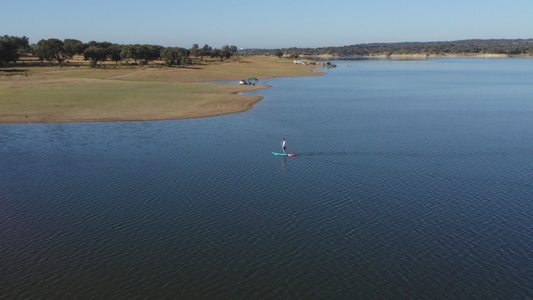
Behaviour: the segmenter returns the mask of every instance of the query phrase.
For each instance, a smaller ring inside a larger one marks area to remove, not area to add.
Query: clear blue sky
[[[71,38],[87,42],[92,40],[124,44],[154,44],[189,48],[196,43],[202,46],[206,44],[216,48],[226,45],[234,45],[240,48],[277,48],[339,46],[378,42],[448,41],[465,39],[518,38],[533,38],[533,0],[484,0],[450,0],[442,1],[420,0],[390,0],[342,1],[332,0],[280,1],[276,0],[262,1],[233,1],[131,0],[120,1],[110,0],[77,1],[53,0],[5,0],[0,6],[0,35],[27,36],[32,44],[47,38]]]

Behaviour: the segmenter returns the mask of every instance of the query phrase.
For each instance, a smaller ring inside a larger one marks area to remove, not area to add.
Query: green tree
[[[87,43],[87,47],[92,46],[100,47],[101,48],[106,49],[113,45],[112,43],[106,41],[102,42],[90,41],[91,42]]]
[[[222,54],[224,58],[228,59],[232,56],[236,54],[238,50],[237,51],[237,46],[231,45],[233,46],[226,45],[222,47]]]
[[[84,44],[80,41],[75,39],[65,39],[63,43],[64,43],[64,47],[65,55],[66,57],[71,59],[74,55],[79,54],[83,54],[83,52],[86,48]]]
[[[18,41],[14,38],[16,37],[10,37],[6,35],[4,37],[0,37],[0,66],[4,63],[12,62],[14,63],[19,59],[19,55],[18,52],[19,46]]]
[[[226,58],[227,59],[231,57],[231,54],[228,49],[213,49],[212,51],[211,49],[211,53],[210,57],[213,58],[220,58],[221,62],[222,61]]]
[[[203,57],[206,56],[211,56],[211,52],[213,49],[212,47],[207,44],[205,44],[199,51],[199,53],[201,61],[203,61]]]
[[[53,38],[52,39],[48,39],[46,43],[50,50],[52,55],[53,60],[54,58],[60,65],[66,59],[66,55],[63,41]]]
[[[167,66],[171,66],[175,64],[175,52],[169,47],[168,47],[161,50],[161,56],[165,62],[165,63]]]
[[[175,65],[179,65],[186,61],[190,54],[190,51],[184,48],[178,47],[170,47],[166,48],[161,49],[161,56],[164,60],[167,65],[170,66]]]
[[[117,64],[118,62],[118,61],[122,60],[121,54],[123,49],[123,47],[122,45],[114,44],[107,48],[108,55],[109,55],[111,60],[116,62]]]
[[[220,58],[221,54],[221,50],[219,49],[212,49],[210,52],[210,57],[213,58]]]
[[[3,37],[0,37],[0,41],[6,42],[13,45],[17,48],[17,52],[18,54],[23,53],[27,53],[31,51],[31,48],[29,44],[29,40],[27,36],[20,37],[4,35]]]
[[[193,44],[193,46],[190,50],[190,54],[196,57],[197,58],[199,57],[200,53],[200,49],[198,44]]]
[[[107,58],[107,50],[104,48],[97,46],[89,46],[88,48],[84,50],[83,55],[85,60],[90,60],[95,62],[96,63],[100,61],[101,62],[105,61]]]
[[[121,58],[124,59],[130,58],[134,60],[135,64],[137,64],[137,60],[140,58],[138,49],[140,45],[126,45],[125,47],[124,45],[120,54]]]
[[[21,37],[11,37],[14,41],[18,48],[18,50],[19,52],[28,53],[31,51],[31,48],[29,44],[29,38],[25,36]]]
[[[40,40],[33,50],[34,54],[38,56],[41,61],[46,60],[50,61],[55,60],[61,65],[63,61],[67,58],[67,55],[64,48],[64,42],[58,39],[53,38],[46,40]]]
[[[32,47],[33,49],[32,48],[33,55],[37,56],[41,62],[41,63],[45,60],[51,60],[51,56],[49,52],[45,46],[45,40],[42,40],[40,41]]]
[[[138,48],[139,59],[144,59],[146,63],[161,58],[160,54],[163,47],[162,46],[146,45],[139,45]]]

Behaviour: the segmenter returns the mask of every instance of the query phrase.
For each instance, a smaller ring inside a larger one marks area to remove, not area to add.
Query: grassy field
[[[212,62],[182,67],[164,67],[156,65],[142,67],[118,66],[110,62],[104,67],[92,68],[73,62],[62,67],[24,66],[0,69],[0,123],[45,122],[120,121],[178,119],[204,117],[246,111],[262,97],[246,95],[237,95],[237,93],[268,87],[260,85],[254,86],[238,86],[238,80],[253,77],[261,79],[283,76],[309,76],[318,74],[306,66],[293,64],[292,60],[269,57],[238,57],[225,62]],[[235,80],[235,84],[215,84],[205,81]]]

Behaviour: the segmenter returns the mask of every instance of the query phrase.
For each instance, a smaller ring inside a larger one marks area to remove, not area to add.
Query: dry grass
[[[265,86],[247,86],[207,83],[200,83],[204,81],[236,80],[254,77],[261,79],[282,76],[307,76],[316,74],[304,66],[292,64],[292,60],[264,57],[240,57],[230,62],[215,62],[187,67],[114,67],[114,63],[102,68],[89,68],[85,66],[21,67],[0,69],[0,122],[6,123],[31,122],[125,121],[132,120],[154,120],[204,117],[245,111],[262,98],[257,96],[237,95],[238,93],[267,87]]]

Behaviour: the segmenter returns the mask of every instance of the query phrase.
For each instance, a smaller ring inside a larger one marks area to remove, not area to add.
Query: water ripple
[[[400,97],[410,83],[395,85],[395,78],[376,80],[376,69],[365,76],[350,72],[350,91],[343,90],[344,76],[331,75],[327,85],[315,78],[287,79],[275,88],[261,91],[268,95],[254,109],[242,114],[195,120],[120,123],[0,125],[1,154],[0,191],[0,298],[49,299],[68,298],[139,299],[154,298],[303,299],[427,298],[482,299],[531,298],[532,258],[532,146],[526,134],[530,124],[530,103],[504,97],[505,105],[488,93],[484,103],[472,104],[478,100],[441,96],[456,88],[451,84],[432,97],[412,92]],[[290,158],[274,157],[269,152],[285,136],[297,155]],[[424,81],[428,89],[444,81],[418,77],[413,82]],[[378,82],[387,82],[395,87],[391,95]],[[510,116],[508,112],[509,101],[521,109]],[[326,89],[328,97],[315,98],[318,89]],[[373,88],[358,87],[354,81]]]

